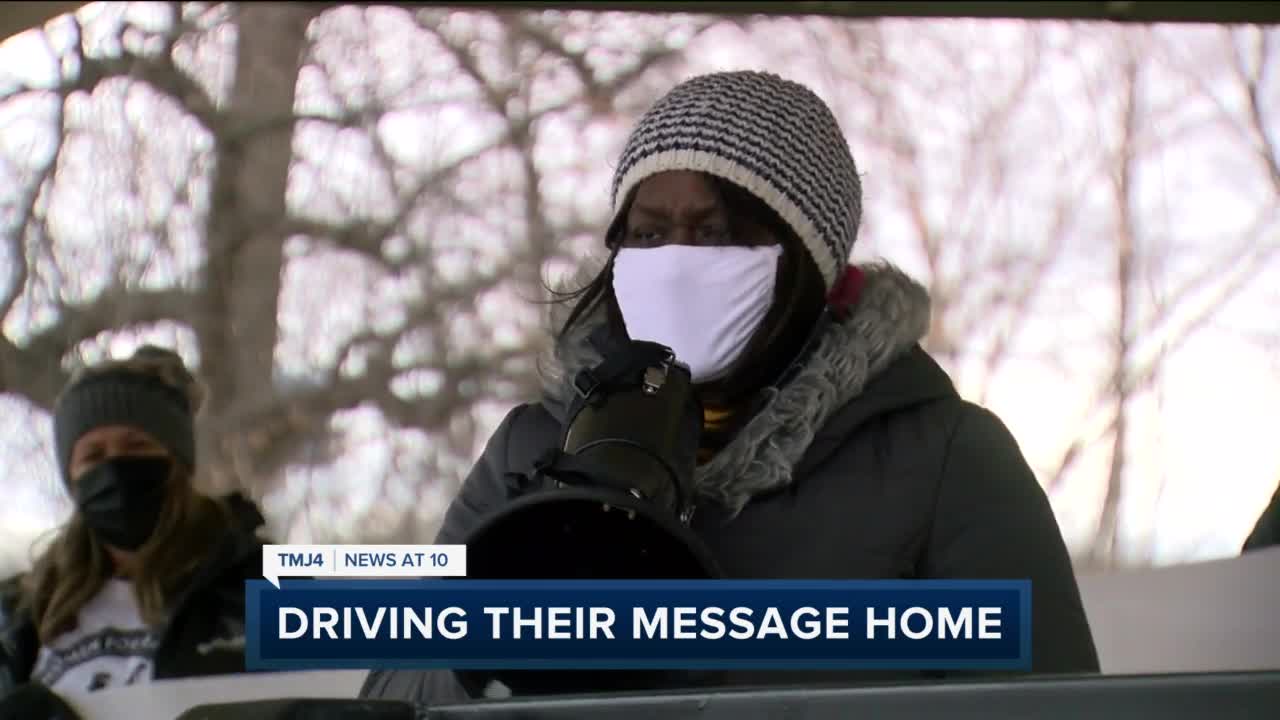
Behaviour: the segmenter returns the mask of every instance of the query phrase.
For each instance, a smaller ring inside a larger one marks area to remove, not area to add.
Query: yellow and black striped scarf
[[[720,448],[724,446],[729,439],[730,423],[733,413],[729,409],[714,407],[704,407],[704,413],[703,433],[698,454],[698,463],[702,464],[710,460]]]

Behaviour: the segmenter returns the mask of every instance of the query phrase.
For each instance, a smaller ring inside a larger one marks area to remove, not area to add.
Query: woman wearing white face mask
[[[643,117],[624,150],[613,186],[614,217],[607,238],[611,256],[605,270],[568,298],[542,400],[515,408],[503,422],[446,515],[438,542],[461,542],[480,519],[505,501],[503,474],[522,471],[557,441],[573,390],[567,380],[595,361],[587,339],[600,327],[669,346],[692,371],[706,413],[692,529],[707,543],[727,576],[745,578],[1027,578],[1032,581],[1033,661],[1035,672],[1097,672],[1098,660],[1063,539],[1044,493],[1008,431],[993,414],[960,398],[947,375],[919,346],[929,327],[929,296],[923,287],[887,265],[848,265],[861,214],[861,186],[853,158],[832,113],[812,91],[771,74],[733,71],[697,77],[676,87]],[[371,674],[365,695],[441,701],[452,695],[446,674],[392,673]],[[866,679],[866,673],[732,673],[734,684]]]

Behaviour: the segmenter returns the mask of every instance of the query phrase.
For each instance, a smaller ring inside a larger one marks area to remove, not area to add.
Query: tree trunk
[[[1115,416],[1113,427],[1111,459],[1106,489],[1093,549],[1094,561],[1103,567],[1113,567],[1120,552],[1118,545],[1119,509],[1124,487],[1131,397],[1130,368],[1134,329],[1133,309],[1137,282],[1136,244],[1138,236],[1137,219],[1134,205],[1138,202],[1135,184],[1137,167],[1135,160],[1139,94],[1137,59],[1131,56],[1126,61],[1123,81],[1125,90],[1120,145],[1117,149],[1118,159],[1114,172],[1115,203],[1117,216],[1114,276],[1116,299],[1116,318],[1111,385]]]
[[[307,44],[307,29],[321,7],[306,3],[245,3],[238,7],[234,21],[238,35],[234,82],[219,126],[215,131],[216,159],[208,224],[208,252],[202,287],[204,303],[193,323],[201,349],[201,370],[211,392],[206,413],[223,421],[235,417],[240,404],[272,395],[278,307],[282,273],[287,184],[292,155],[292,124],[279,122],[293,113],[297,80]],[[227,428],[235,423],[220,422],[202,436],[204,478],[215,492],[261,484],[246,477],[249,440]]]

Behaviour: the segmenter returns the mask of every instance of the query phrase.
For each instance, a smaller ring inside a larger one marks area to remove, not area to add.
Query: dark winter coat
[[[237,494],[228,498],[236,523],[198,569],[174,606],[171,618],[163,630],[153,663],[155,680],[245,672],[244,663],[245,581],[262,577],[262,548],[265,541],[257,537],[265,519],[251,501]],[[18,608],[19,576],[6,581],[0,589],[0,699],[28,682],[40,648],[35,626],[29,615]]]
[[[1280,545],[1280,487],[1278,487],[1267,506],[1259,517],[1253,529],[1247,538],[1242,548],[1242,553]]]
[[[929,324],[929,299],[925,289],[889,266],[865,267],[866,284],[856,309],[848,318],[830,325],[800,371],[779,390],[767,390],[762,408],[726,448],[697,472],[701,502],[692,524],[730,578],[879,579],[918,578],[1031,579],[1033,668],[1036,673],[1097,673],[1099,662],[1065,544],[1048,501],[1010,432],[993,413],[961,399],[946,373],[918,346]],[[519,406],[506,416],[447,512],[437,542],[462,543],[471,527],[506,499],[504,473],[522,471],[559,440],[566,401],[564,378],[596,359],[577,342],[560,354],[543,402]],[[374,671],[366,682],[363,695],[436,704],[465,699],[450,672]],[[869,681],[866,672],[731,672],[726,681],[734,685]]]

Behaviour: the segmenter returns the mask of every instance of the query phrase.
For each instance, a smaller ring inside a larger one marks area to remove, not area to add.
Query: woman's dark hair
[[[727,180],[709,175],[726,208],[732,233],[741,233],[749,227],[763,227],[782,244],[783,251],[773,305],[739,360],[723,380],[705,385],[701,389],[706,401],[722,405],[735,404],[780,376],[794,360],[810,336],[824,306],[824,283],[816,264],[796,234],[771,207],[747,190]],[[608,229],[605,240],[610,252],[604,268],[582,288],[563,292],[552,291],[555,302],[571,304],[571,310],[556,336],[556,343],[569,342],[581,325],[604,305],[605,319],[614,331],[625,332],[621,314],[612,290],[612,265],[627,232],[626,218],[631,198],[627,198],[613,225]]]

